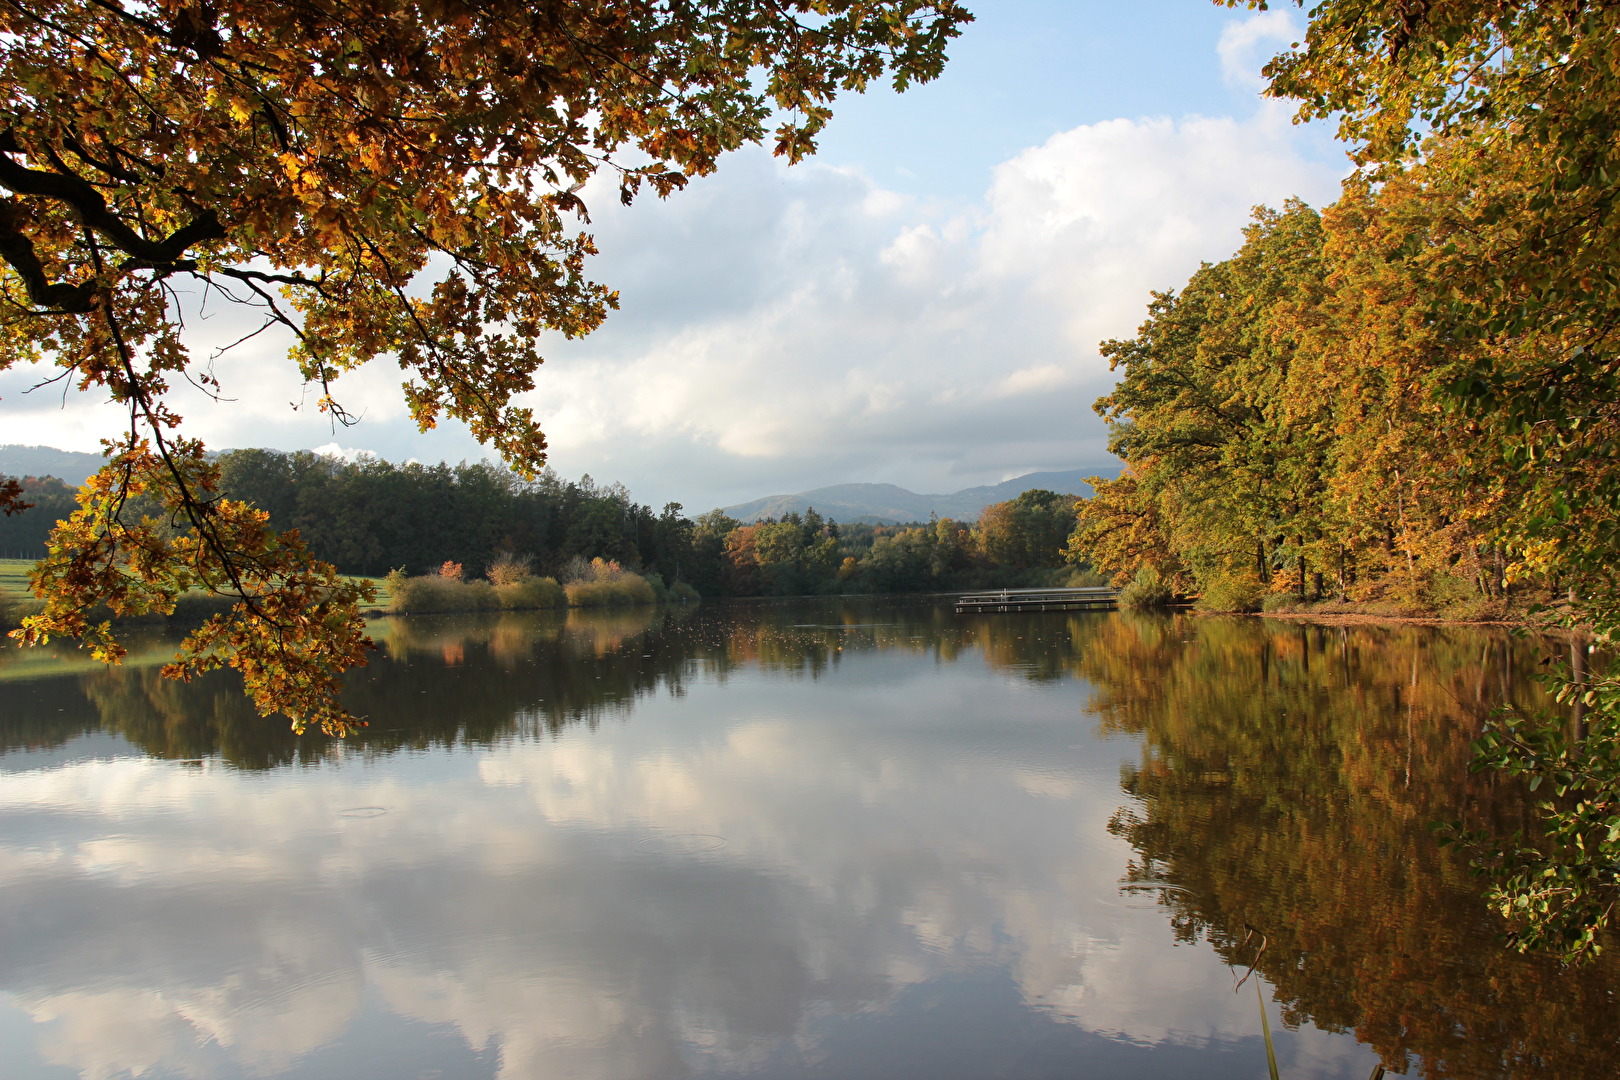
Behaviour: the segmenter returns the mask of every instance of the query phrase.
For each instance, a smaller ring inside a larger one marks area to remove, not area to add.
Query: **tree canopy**
[[[1304,39],[1266,65],[1272,95],[1298,100],[1301,120],[1335,117],[1359,167],[1338,203],[1319,214],[1299,205],[1260,214],[1236,257],[1199,271],[1180,292],[1158,294],[1137,337],[1104,346],[1125,377],[1099,404],[1132,468],[1084,507],[1070,550],[1125,576],[1139,565],[1172,575],[1233,607],[1253,608],[1289,567],[1303,598],[1308,565],[1341,595],[1467,602],[1484,612],[1517,582],[1531,586],[1565,620],[1610,644],[1620,632],[1620,296],[1620,66],[1620,7],[1583,1],[1409,0],[1396,4],[1325,0],[1311,7]],[[1577,958],[1595,954],[1620,897],[1620,673],[1603,658],[1589,666],[1582,646],[1560,676],[1561,715],[1506,711],[1480,741],[1478,763],[1524,776],[1551,793],[1532,828],[1511,839],[1453,829],[1452,837],[1474,845],[1516,942]]]
[[[218,496],[218,476],[199,443],[184,438],[164,395],[181,378],[218,390],[216,377],[189,351],[181,286],[252,313],[247,337],[274,327],[292,336],[289,357],[335,419],[347,419],[333,384],[346,372],[380,356],[398,361],[411,414],[422,429],[453,416],[525,473],[543,464],[545,441],[530,412],[513,399],[533,387],[542,333],[587,334],[616,302],[614,293],[585,276],[592,245],[581,189],[596,174],[614,175],[623,201],[648,188],[662,197],[715,168],[723,152],[768,139],[791,162],[813,151],[835,96],[887,77],[900,89],[940,74],[947,44],[971,17],[955,0],[496,0],[481,3],[293,0],[19,0],[0,12],[0,370],[31,362],[53,364],[79,389],[104,391],[131,411],[129,435],[109,446],[110,465],[83,490],[80,512],[60,530],[34,585],[48,606],[23,628],[29,642],[60,634],[87,638],[104,659],[120,655],[109,626],[90,626],[82,612],[97,598],[118,614],[168,607],[191,586],[240,595],[243,606],[193,637],[173,674],[226,662],[241,668],[264,708],[340,731],[350,720],[333,702],[336,674],[363,657],[354,592],[288,534],[270,532],[261,513]]]

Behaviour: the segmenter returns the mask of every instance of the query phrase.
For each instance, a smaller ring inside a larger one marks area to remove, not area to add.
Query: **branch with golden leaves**
[[[296,731],[313,722],[332,735],[345,733],[363,722],[345,712],[337,700],[343,671],[364,663],[368,642],[358,606],[373,597],[370,583],[349,581],[308,553],[295,531],[277,533],[268,528],[268,514],[246,504],[216,497],[218,472],[194,441],[172,446],[165,460],[146,441],[124,444],[78,494],[79,508],[53,532],[48,555],[31,574],[31,586],[45,607],[11,635],[25,644],[41,644],[56,636],[80,639],[102,662],[118,663],[126,653],[113,621],[120,617],[173,613],[180,596],[195,591],[237,598],[230,612],[212,618],[188,637],[165,674],[184,679],[221,666],[236,667],[261,714],[286,714]],[[92,614],[100,604],[104,619]]]

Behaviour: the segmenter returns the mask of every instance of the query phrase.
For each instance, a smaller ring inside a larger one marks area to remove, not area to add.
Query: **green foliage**
[[[10,631],[17,628],[25,614],[32,614],[28,610],[23,599],[7,592],[0,591],[0,631]]]
[[[1313,7],[1304,40],[1268,65],[1272,94],[1298,99],[1302,117],[1335,115],[1366,171],[1350,182],[1337,213],[1343,233],[1356,239],[1340,260],[1356,317],[1332,327],[1320,356],[1369,357],[1422,405],[1434,429],[1457,433],[1455,440],[1405,439],[1422,453],[1383,473],[1392,483],[1362,485],[1367,504],[1395,502],[1408,582],[1385,596],[1468,614],[1498,614],[1512,581],[1538,581],[1565,595],[1548,613],[1593,630],[1606,643],[1620,637],[1620,353],[1611,344],[1620,308],[1620,147],[1613,135],[1620,100],[1620,8],[1574,0],[1506,5],[1485,0],[1393,5],[1327,0]],[[1620,718],[1620,672],[1608,661],[1595,672],[1572,663],[1561,693],[1588,733],[1566,735],[1567,718],[1507,710],[1479,744],[1481,763],[1552,787],[1564,802],[1548,802],[1535,832],[1514,837],[1467,834],[1520,943],[1574,960],[1591,955],[1614,900],[1607,808],[1620,797],[1620,766],[1611,747]],[[1425,510],[1425,486],[1459,493],[1428,546],[1411,543],[1410,517]],[[1362,413],[1361,433],[1398,429],[1411,410]],[[1377,434],[1359,439],[1359,450],[1375,463],[1382,455]],[[1473,597],[1456,588],[1458,577],[1477,583]]]
[[[420,574],[460,565],[463,577],[484,577],[496,585],[519,581],[538,570],[570,583],[598,557],[645,576],[657,602],[684,583],[696,594],[737,596],[904,592],[1105,583],[1089,566],[1065,568],[1061,549],[1073,525],[1073,497],[1035,490],[987,509],[976,527],[946,519],[913,526],[837,525],[812,511],[745,526],[715,510],[694,521],[682,516],[680,503],[668,503],[659,514],[633,500],[621,485],[565,481],[548,471],[531,482],[490,464],[396,465],[370,457],[353,462],[312,454],[253,449],[229,451],[218,458],[223,491],[268,512],[272,529],[296,529],[313,554],[352,575],[378,575],[397,567]],[[470,600],[411,595],[409,610],[467,610]]]
[[[1493,718],[1475,744],[1474,771],[1491,770],[1526,779],[1530,791],[1544,794],[1536,805],[1534,831],[1518,830],[1508,840],[1488,830],[1468,831],[1455,821],[1440,828],[1442,843],[1459,844],[1474,854],[1473,867],[1488,883],[1488,899],[1510,926],[1508,941],[1518,949],[1548,951],[1568,961],[1589,961],[1602,952],[1620,896],[1620,726],[1620,691],[1611,678],[1589,683],[1584,673],[1586,644],[1575,641],[1570,650],[1582,671],[1565,673],[1558,686],[1558,699],[1573,709],[1573,718],[1546,711],[1506,710]]]
[[[1022,493],[1012,500],[987,506],[981,513],[976,530],[976,538],[980,552],[989,563],[1014,570],[1024,570],[1039,567],[1054,567],[1062,565],[1068,539],[1074,528],[1076,496],[1056,493],[1041,489],[1033,489]]]
[[[1214,612],[1249,613],[1261,610],[1265,595],[1263,587],[1256,577],[1242,574],[1235,574],[1211,581],[1205,585],[1197,603],[1198,610]]]
[[[1133,580],[1118,593],[1118,604],[1123,610],[1138,610],[1168,607],[1172,605],[1175,597],[1174,588],[1151,567],[1143,566],[1137,572]]]

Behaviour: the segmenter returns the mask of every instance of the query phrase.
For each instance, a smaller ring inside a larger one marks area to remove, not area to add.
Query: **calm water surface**
[[[378,626],[383,648],[350,689],[372,728],[349,742],[291,735],[249,714],[228,678],[181,686],[156,677],[168,643],[154,637],[118,672],[78,664],[73,653],[0,655],[0,1072],[10,1078],[752,1078],[1260,1078],[1266,1069],[1253,979],[1234,994],[1235,975],[1255,963],[1287,1078],[1365,1078],[1378,1061],[1416,1077],[1581,1079],[1620,1076],[1613,963],[1571,973],[1505,953],[1461,861],[1433,846],[1426,825],[1440,817],[1510,827],[1523,809],[1517,792],[1467,771],[1467,743],[1494,701],[1534,702],[1537,644],[1475,629],[1309,627],[1272,621],[1098,614],[961,617],[926,601],[709,605],[690,613],[398,620]]]

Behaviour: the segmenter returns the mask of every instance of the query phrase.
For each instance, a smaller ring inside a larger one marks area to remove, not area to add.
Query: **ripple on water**
[[[726,838],[718,835],[689,833],[687,834],[657,834],[643,838],[636,845],[637,849],[647,853],[681,855],[695,854],[717,850],[726,846],[728,842]]]

